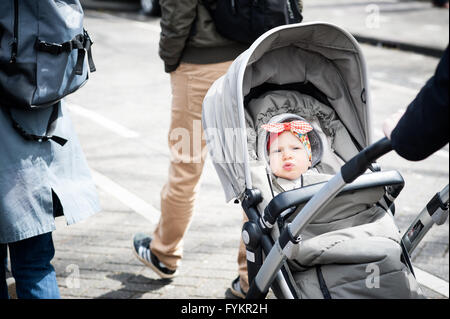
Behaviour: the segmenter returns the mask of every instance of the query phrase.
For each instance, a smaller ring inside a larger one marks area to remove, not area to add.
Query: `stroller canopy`
[[[362,149],[371,143],[370,112],[370,98],[368,90],[366,65],[359,45],[352,35],[338,27],[328,23],[317,22],[282,26],[268,31],[255,41],[252,46],[235,60],[226,74],[213,84],[205,97],[203,104],[203,126],[209,151],[225,192],[227,202],[240,197],[246,188],[252,188],[247,140],[248,111],[243,108],[248,107],[247,98],[252,95],[252,90],[266,84],[281,86],[294,83],[310,83],[324,95],[354,140],[358,148]]]

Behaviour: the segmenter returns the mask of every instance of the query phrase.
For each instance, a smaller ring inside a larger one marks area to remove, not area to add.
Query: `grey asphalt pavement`
[[[207,161],[203,175],[194,217],[185,241],[185,252],[179,276],[171,281],[161,280],[149,269],[136,260],[131,251],[131,238],[135,232],[153,232],[157,218],[160,191],[166,180],[169,156],[166,144],[170,118],[170,81],[158,56],[159,18],[142,16],[139,12],[120,10],[86,10],[85,24],[94,41],[93,52],[97,69],[85,87],[67,98],[79,137],[96,181],[102,205],[102,212],[79,224],[67,227],[63,218],[57,220],[57,229],[54,233],[56,252],[54,264],[63,298],[224,298],[226,290],[237,274],[236,261],[242,218],[238,205],[225,202],[220,184],[211,162]],[[368,63],[373,105],[372,113],[375,139],[382,138],[381,127],[383,120],[393,112],[408,105],[420,88],[433,73],[438,61],[436,57],[401,50],[362,44],[362,49]],[[411,163],[391,153],[379,161],[383,169],[397,169],[403,176],[407,185],[397,201],[396,221],[403,232],[431,197],[449,182],[449,153],[448,146],[423,162]],[[448,12],[439,11],[422,2],[412,1],[410,10],[384,10],[398,1],[370,1],[382,7],[380,22],[387,27],[389,35],[416,34],[410,42],[433,48],[443,49],[448,38]],[[445,294],[423,286],[429,298],[448,298],[449,264],[449,221],[444,226],[433,227],[412,257],[413,265],[439,279],[438,284],[444,283]],[[361,20],[367,13],[356,8],[366,8],[368,1],[336,1],[314,0],[306,3],[305,16],[309,20],[328,20],[352,31],[352,26],[360,26]],[[418,22],[423,15],[431,25],[446,26],[447,34],[423,35],[439,27],[421,28]],[[353,29],[356,33],[373,37],[372,30]],[[354,20],[340,18],[341,12],[350,13]],[[416,12],[416,2],[427,7]]]
[[[436,56],[441,56],[440,52],[447,47],[449,39],[449,10],[433,7],[431,1],[402,0],[315,0],[313,1],[305,1],[305,17],[304,22],[313,21],[325,21],[333,23],[348,30],[361,42],[383,45]]]

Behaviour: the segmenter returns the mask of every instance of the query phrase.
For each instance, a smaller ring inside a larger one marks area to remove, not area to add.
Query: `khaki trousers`
[[[226,73],[232,61],[220,63],[199,65],[183,63],[171,74],[172,99],[171,120],[168,142],[171,153],[171,159],[168,180],[161,192],[161,214],[159,222],[154,232],[151,244],[151,250],[167,268],[174,270],[179,267],[183,253],[183,239],[188,229],[192,219],[196,195],[207,151],[201,124],[203,99],[213,82]]]
[[[242,289],[246,294],[249,288],[248,275],[247,267],[246,248],[241,235],[237,260],[238,266],[238,271],[241,289]],[[243,221],[242,225],[246,223],[248,219],[244,211],[242,211],[243,217]]]

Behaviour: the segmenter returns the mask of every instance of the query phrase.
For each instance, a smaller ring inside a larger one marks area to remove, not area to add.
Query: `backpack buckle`
[[[62,45],[54,43],[50,43],[40,40],[38,40],[36,47],[37,50],[41,51],[55,55],[57,55],[61,53],[63,48]]]

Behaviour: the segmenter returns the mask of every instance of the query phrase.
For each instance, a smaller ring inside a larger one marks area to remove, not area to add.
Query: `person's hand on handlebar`
[[[392,115],[384,121],[383,126],[384,133],[391,142],[392,147],[396,153],[405,159],[412,161],[419,161],[424,159],[445,146],[449,141],[449,137],[448,130],[450,125],[449,118],[449,112],[450,108],[448,91],[449,83],[449,47],[447,47],[434,73],[420,90],[404,112],[403,110]]]
[[[400,110],[393,114],[388,118],[384,121],[383,126],[383,131],[385,135],[388,139],[391,139],[391,134],[393,130],[394,130],[402,116],[404,115],[405,111],[405,109],[400,109]]]

